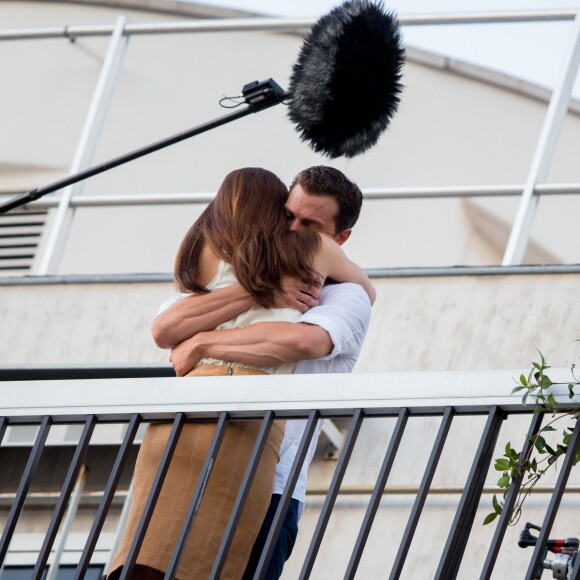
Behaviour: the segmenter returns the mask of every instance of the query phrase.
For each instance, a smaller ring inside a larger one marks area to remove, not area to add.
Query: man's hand
[[[196,336],[195,336],[180,343],[171,349],[169,360],[175,370],[178,377],[184,376],[192,370],[202,357],[200,349],[198,348]]]
[[[304,313],[317,304],[321,294],[322,279],[304,281],[291,276],[283,276],[281,283],[281,291],[276,292],[275,297],[275,307],[280,308],[292,308]]]

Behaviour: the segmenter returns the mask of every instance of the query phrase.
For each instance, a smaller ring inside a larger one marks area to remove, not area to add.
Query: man
[[[238,329],[214,330],[220,324],[253,306],[255,302],[239,284],[205,294],[176,298],[165,304],[165,308],[153,323],[152,332],[158,346],[172,349],[170,359],[179,377],[183,376],[202,358],[206,356],[258,366],[275,366],[298,361],[297,373],[351,372],[359,354],[370,319],[370,301],[363,289],[355,284],[337,284],[324,287],[321,292],[315,285],[287,278],[276,300],[277,307],[293,307],[304,313],[297,323],[281,322],[265,322]],[[341,245],[348,239],[358,218],[362,203],[362,195],[358,187],[339,171],[331,167],[317,166],[303,171],[294,179],[286,205],[286,214],[290,230],[312,228],[331,237]],[[305,426],[305,421],[288,421],[276,474],[272,502],[255,545],[244,578],[251,578],[256,568],[274,514],[282,493]],[[280,578],[285,560],[290,556],[298,531],[297,525],[304,503],[307,469],[314,453],[316,437],[305,462],[268,569],[267,579]]]

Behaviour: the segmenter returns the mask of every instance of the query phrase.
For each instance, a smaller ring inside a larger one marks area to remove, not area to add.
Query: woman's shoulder
[[[320,238],[320,248],[322,252],[328,253],[332,255],[338,253],[342,252],[340,245],[330,236],[321,232],[317,232]]]

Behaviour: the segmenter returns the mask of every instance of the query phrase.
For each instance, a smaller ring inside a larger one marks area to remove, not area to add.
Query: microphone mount
[[[156,142],[79,172],[45,186],[16,196],[0,205],[0,214],[4,214],[11,210],[68,186],[154,152],[233,121],[269,108],[281,103],[290,96],[272,78],[265,81],[254,81],[245,85],[242,89],[242,94],[246,107]]]

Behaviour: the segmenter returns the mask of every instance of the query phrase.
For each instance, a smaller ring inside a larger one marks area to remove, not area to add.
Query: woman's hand
[[[198,335],[195,336],[180,343],[171,349],[169,360],[175,370],[178,377],[182,377],[191,371],[203,356],[200,349],[198,347]]]
[[[287,276],[283,276],[281,282],[282,289],[275,293],[275,308],[292,308],[304,313],[317,304],[320,298],[320,289],[322,285],[322,278],[315,280],[304,281],[294,277]]]

